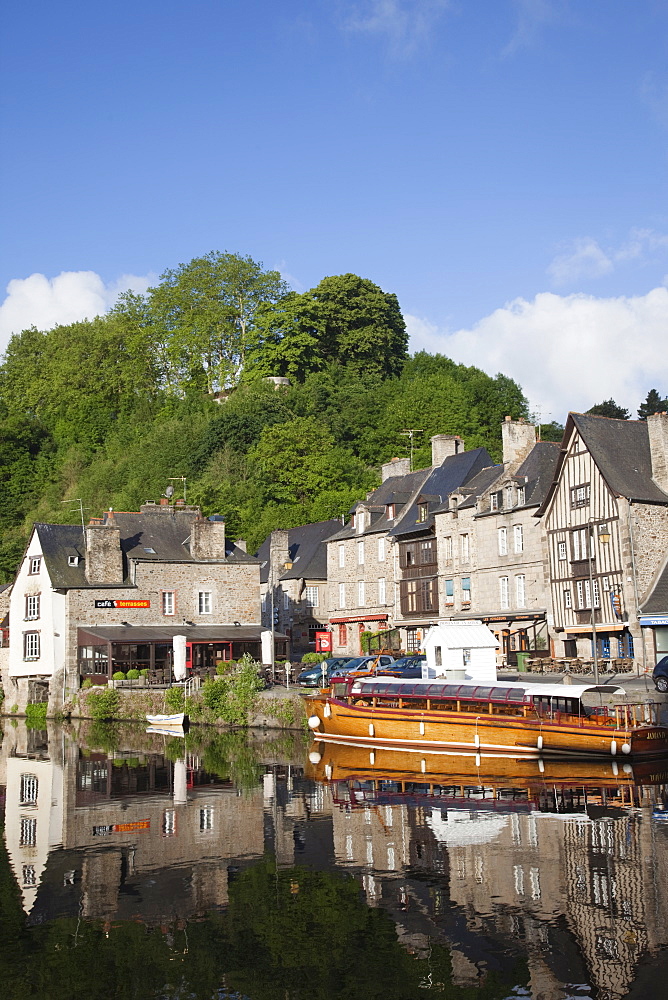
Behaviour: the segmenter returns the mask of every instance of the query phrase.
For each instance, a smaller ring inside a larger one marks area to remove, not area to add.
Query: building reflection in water
[[[199,756],[190,754],[173,761],[162,753],[125,751],[107,755],[82,749],[61,730],[50,728],[48,742],[42,732],[6,725],[0,762],[0,784],[6,787],[5,837],[8,854],[31,924],[70,914],[108,922],[138,920],[167,929],[227,905],[229,879],[268,852],[283,866],[341,867],[358,875],[369,906],[383,906],[392,914],[400,941],[411,953],[426,955],[434,938],[450,944],[455,986],[481,985],[499,950],[510,945],[526,954],[534,998],[564,997],[564,983],[586,983],[601,997],[623,997],[632,985],[640,960],[663,951],[668,943],[668,826],[652,813],[665,800],[668,765],[623,770],[612,763],[578,765],[459,760],[443,773],[431,773],[422,759],[374,759],[338,748],[313,755],[305,773],[298,756],[278,758],[257,745],[258,780],[242,790],[203,767]]]

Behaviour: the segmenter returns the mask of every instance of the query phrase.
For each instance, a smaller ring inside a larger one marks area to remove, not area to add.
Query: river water
[[[0,998],[241,998],[276,1000],[376,997],[391,1000],[436,996],[464,1000],[664,997],[668,989],[668,872],[668,760],[637,767],[611,761],[596,764],[465,757],[444,759],[308,745],[300,736],[193,731],[185,738],[148,734],[141,728],[97,725],[39,730],[4,719],[0,764],[0,792],[4,793],[4,838],[0,861]]]

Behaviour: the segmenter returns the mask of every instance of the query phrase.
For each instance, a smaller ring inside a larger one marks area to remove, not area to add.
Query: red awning
[[[388,618],[388,614],[373,614],[371,615],[362,615],[343,617],[333,617],[329,620],[331,624],[347,623],[371,621],[386,622]]]

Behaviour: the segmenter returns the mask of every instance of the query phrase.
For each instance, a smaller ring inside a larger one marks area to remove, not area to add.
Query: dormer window
[[[78,566],[79,562],[79,555],[68,555],[68,567],[74,567]]]
[[[490,495],[490,511],[497,511],[499,508],[499,494],[495,492]]]
[[[510,509],[513,505],[513,486],[509,486],[505,488],[505,508]]]
[[[518,487],[517,494],[517,505],[520,506],[524,505],[526,501],[525,487]]]
[[[386,512],[388,519],[394,519],[395,515],[395,503],[391,503],[387,505]]]
[[[418,506],[418,515],[417,522],[426,522],[428,515],[428,503],[420,503]]]
[[[361,533],[364,531],[365,523],[365,513],[363,510],[359,510],[356,514],[356,527],[357,533]]]

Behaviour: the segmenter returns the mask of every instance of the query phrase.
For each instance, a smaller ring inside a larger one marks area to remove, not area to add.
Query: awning
[[[668,614],[648,615],[644,615],[640,614],[639,621],[641,627],[647,627],[668,626]]]
[[[453,616],[453,620],[460,620],[475,619],[480,620],[487,624],[492,623],[506,623],[511,624],[517,622],[523,622],[532,623],[542,621],[546,619],[546,614],[545,610],[541,610],[534,612],[523,612],[501,611],[497,613],[487,614],[458,613]]]
[[[174,635],[185,635],[188,642],[205,642],[209,643],[237,641],[261,641],[261,633],[266,630],[258,625],[241,625],[226,624],[222,625],[138,626],[133,625],[123,626],[86,626],[78,628],[78,645],[94,645],[104,643],[172,643]],[[286,634],[274,632],[275,639],[287,639]]]
[[[386,614],[374,614],[370,615],[363,615],[340,617],[333,617],[329,619],[330,623],[333,624],[373,621],[382,622],[386,622],[389,616]]]
[[[596,634],[598,635],[610,632],[624,631],[628,627],[628,623],[612,624],[596,623]],[[568,626],[563,630],[567,633],[576,635],[592,633],[592,626],[589,624],[585,626]]]

